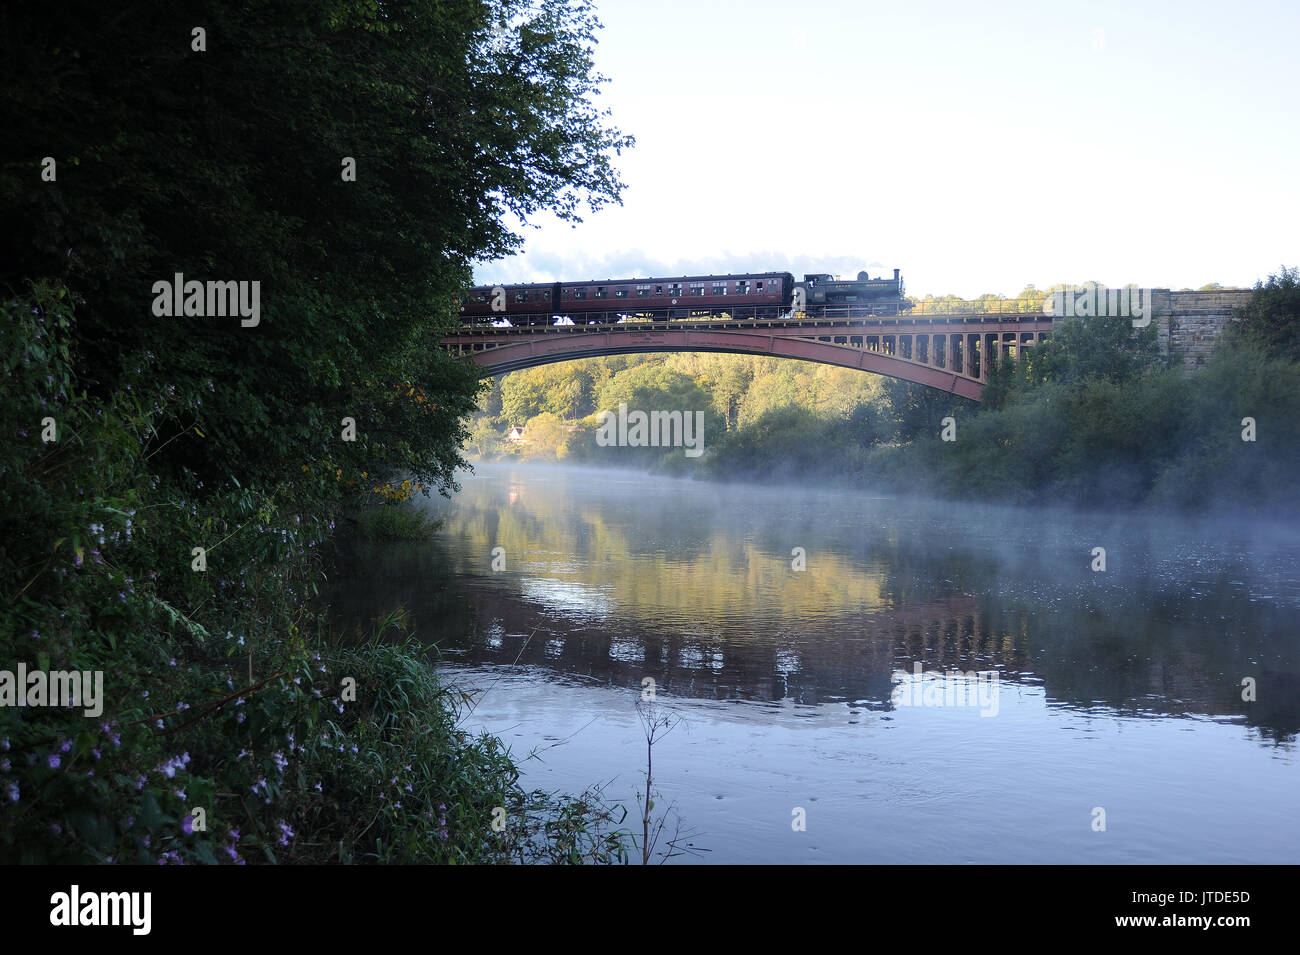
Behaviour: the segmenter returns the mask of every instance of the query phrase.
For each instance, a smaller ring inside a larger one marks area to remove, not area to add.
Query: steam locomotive
[[[461,296],[460,309],[462,324],[529,325],[615,323],[647,319],[670,320],[727,316],[733,318],[794,318],[853,310],[854,314],[896,314],[907,305],[899,269],[894,269],[892,279],[859,272],[856,278],[844,280],[826,273],[807,273],[800,282],[789,272],[778,272],[523,284],[475,287]]]

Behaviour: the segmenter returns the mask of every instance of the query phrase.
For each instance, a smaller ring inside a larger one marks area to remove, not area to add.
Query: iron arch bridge
[[[447,333],[442,340],[445,348],[468,358],[490,375],[586,357],[649,352],[711,352],[781,357],[853,368],[917,383],[976,401],[980,400],[992,357],[1011,360],[1049,334],[1053,317],[1040,311],[1024,311],[1023,303],[1013,302],[1015,310],[930,313],[920,310],[894,316],[839,314],[797,318],[737,319],[716,315],[683,320],[618,321],[614,315],[601,315],[585,324],[521,327],[464,327]]]

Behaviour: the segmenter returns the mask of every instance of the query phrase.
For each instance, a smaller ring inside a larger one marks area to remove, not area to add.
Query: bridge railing
[[[646,318],[619,311],[572,313],[563,316],[531,314],[513,315],[504,312],[500,318],[511,322],[510,326],[496,326],[487,320],[464,327],[482,330],[520,328],[611,326],[626,327],[677,326],[695,323],[770,321],[805,322],[881,319],[904,320],[916,318],[981,315],[1015,315],[1029,317],[1045,317],[1042,299],[983,299],[970,301],[933,301],[834,306],[812,305],[801,311],[771,305],[716,308],[697,315],[670,317],[662,314]]]

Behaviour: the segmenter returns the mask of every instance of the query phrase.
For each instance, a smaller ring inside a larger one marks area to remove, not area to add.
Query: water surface
[[[649,677],[658,702],[680,723],[654,749],[654,784],[703,853],[676,861],[936,863],[999,862],[1243,863],[1300,861],[1300,769],[1295,746],[1300,724],[1300,531],[1276,524],[1069,513],[875,497],[861,492],[710,484],[629,473],[482,465],[452,500],[427,504],[446,523],[427,543],[366,545],[341,568],[333,593],[335,625],[360,632],[399,605],[450,681],[479,692],[466,726],[500,735],[523,761],[530,786],[576,791],[605,782],[605,796],[637,810],[634,793],[644,785],[645,739],[635,706]],[[1093,571],[1098,546],[1105,549],[1106,571]],[[807,830],[791,828],[801,809]]]

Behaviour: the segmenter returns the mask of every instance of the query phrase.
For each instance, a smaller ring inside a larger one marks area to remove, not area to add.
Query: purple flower
[[[60,748],[60,752],[67,753],[71,749],[72,743],[70,740],[66,740],[61,743]]]
[[[7,788],[7,795],[10,801],[17,803],[20,799],[20,792],[18,784],[15,782],[9,784]]]
[[[192,834],[193,830],[193,817],[189,815],[182,816],[181,825],[183,833],[187,835]]]
[[[51,769],[59,768],[61,761],[60,757],[56,754],[50,754],[48,758],[48,764]]]

